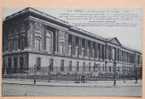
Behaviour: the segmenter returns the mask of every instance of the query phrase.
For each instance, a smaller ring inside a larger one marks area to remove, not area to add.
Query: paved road
[[[120,87],[112,87],[114,86],[110,87],[65,87],[61,86],[61,87],[44,86],[38,85],[40,86],[36,85],[28,85],[12,84],[4,83],[3,86],[3,96],[141,96],[142,91],[141,86],[130,86],[126,87],[128,86]]]

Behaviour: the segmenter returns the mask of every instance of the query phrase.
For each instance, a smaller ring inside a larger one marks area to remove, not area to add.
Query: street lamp
[[[34,86],[36,84],[36,80],[37,72],[37,65],[35,63],[34,68],[34,79],[33,77],[34,81]]]
[[[48,83],[50,80],[50,68],[51,68],[49,64],[48,66]]]

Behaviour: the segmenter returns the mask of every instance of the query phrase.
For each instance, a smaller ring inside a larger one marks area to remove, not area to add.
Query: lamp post
[[[48,65],[48,83],[50,80],[50,65]]]
[[[34,86],[36,83],[36,78],[37,74],[36,76],[37,72],[37,65],[35,63],[34,68]]]

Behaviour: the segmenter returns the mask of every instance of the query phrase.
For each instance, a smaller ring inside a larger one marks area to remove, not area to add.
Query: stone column
[[[35,47],[34,46],[33,42],[34,44],[33,35],[34,37],[33,32],[33,22],[29,20],[28,25],[29,29],[28,27],[27,34],[27,43],[28,41],[27,45],[27,49],[29,49],[29,50]],[[21,39],[20,38],[20,40],[21,40]]]
[[[102,61],[102,45],[100,43],[100,58]]]
[[[87,54],[88,46],[88,40],[85,40],[85,57],[88,58],[88,52]]]
[[[96,43],[96,53],[97,55],[96,56],[98,61],[99,57],[99,54],[98,43]]]
[[[81,38],[79,36],[79,40],[78,44],[79,42],[78,51],[78,57],[80,57],[82,45],[81,47]]]
[[[75,38],[72,34],[72,55],[74,58],[75,54]]]
[[[108,53],[109,55],[108,50],[108,46],[107,44],[105,48],[106,50],[106,60],[108,60]]]
[[[64,45],[65,49],[65,56],[68,56],[68,33],[65,33],[65,47]]]

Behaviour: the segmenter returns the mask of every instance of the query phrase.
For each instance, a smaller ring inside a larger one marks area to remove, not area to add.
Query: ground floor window
[[[61,60],[61,65],[60,70],[63,71],[64,71],[64,60]]]
[[[97,69],[97,65],[95,63],[94,66],[93,70],[95,73]]]
[[[36,60],[37,71],[39,71],[41,68],[41,58],[39,57],[37,57]]]
[[[53,69],[53,59],[50,59],[50,65],[49,69],[52,73]]]
[[[72,71],[72,61],[69,61],[69,71]]]
[[[109,70],[110,73],[112,70],[110,65]]]

